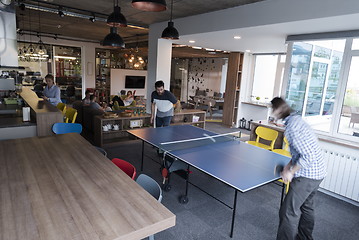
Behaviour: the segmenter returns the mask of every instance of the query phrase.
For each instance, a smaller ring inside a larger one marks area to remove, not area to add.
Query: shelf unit
[[[103,116],[96,116],[94,120],[94,124],[95,144],[100,147],[103,147],[103,145],[123,140],[128,137],[127,130],[131,129],[131,122],[138,127],[150,127],[150,114],[133,114],[129,117],[104,118]],[[186,109],[179,113],[175,113],[172,119],[171,125],[187,125],[187,124],[195,126],[202,128],[205,128],[205,123],[206,113],[207,112],[193,109]],[[111,125],[112,130],[104,131],[103,126],[107,125]],[[119,125],[119,130],[113,130],[114,125]],[[199,120],[194,121],[194,116]]]
[[[242,67],[244,54],[239,52],[232,52],[229,56],[228,65],[227,78],[226,83],[224,103],[223,112],[223,124],[230,126],[233,126],[237,124],[238,108],[240,97],[240,89],[242,74]]]

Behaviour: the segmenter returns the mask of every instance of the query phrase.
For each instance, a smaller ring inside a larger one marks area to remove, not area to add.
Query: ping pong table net
[[[238,141],[241,133],[239,131],[237,132],[227,133],[223,134],[211,135],[203,134],[203,137],[194,138],[175,141],[169,142],[160,143],[159,148],[165,153],[164,155],[169,152],[199,147],[207,145],[209,145],[231,141]]]

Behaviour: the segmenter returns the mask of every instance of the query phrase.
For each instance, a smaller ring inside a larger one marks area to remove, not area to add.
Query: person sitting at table
[[[62,102],[60,96],[60,89],[59,87],[55,85],[53,75],[49,74],[45,76],[45,80],[47,85],[44,90],[42,98],[47,101],[56,106],[57,104]]]
[[[96,102],[96,97],[95,95],[91,95],[90,98],[90,106],[91,108],[99,110],[104,111],[102,107]]]
[[[124,106],[128,106],[131,105],[134,100],[134,97],[132,91],[128,91],[127,94],[127,95],[123,100]]]
[[[82,101],[84,105],[90,105],[91,102],[90,97],[91,96],[91,92],[90,90],[86,90],[85,92],[85,96]]]

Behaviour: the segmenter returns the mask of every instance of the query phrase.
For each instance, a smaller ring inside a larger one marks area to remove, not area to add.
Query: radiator
[[[327,175],[321,184],[320,187],[324,189],[335,193],[355,201],[359,201],[359,155],[350,155],[342,153],[336,152],[326,149],[323,150],[324,157],[327,167]]]

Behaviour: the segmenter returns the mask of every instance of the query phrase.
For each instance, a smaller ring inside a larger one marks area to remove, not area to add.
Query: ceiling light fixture
[[[250,50],[244,50],[249,53],[250,52],[252,51]]]
[[[167,9],[166,2],[165,0],[133,0],[132,2],[132,6],[137,9],[144,11],[151,11],[155,12],[164,11]]]
[[[111,13],[107,19],[107,25],[108,25],[112,27],[119,27],[117,26],[123,27],[127,27],[127,21],[123,14],[121,13],[121,9],[118,5],[118,0],[116,0],[116,6],[115,4],[115,0],[114,1],[114,9],[113,13]]]
[[[239,40],[237,39],[241,39],[241,36],[234,36],[233,38]]]
[[[177,30],[174,26],[174,24],[172,20],[173,2],[173,0],[171,0],[171,8],[170,21],[168,23],[168,27],[166,27],[162,33],[162,34],[161,38],[173,40],[178,40],[179,38],[179,34]]]
[[[195,43],[195,40],[189,40],[189,43]]]
[[[105,46],[116,48],[125,48],[125,44],[123,40],[120,35],[117,34],[117,29],[116,27],[112,27],[110,28],[110,32],[104,39],[102,45]]]
[[[202,47],[192,46],[193,49],[202,49]]]

